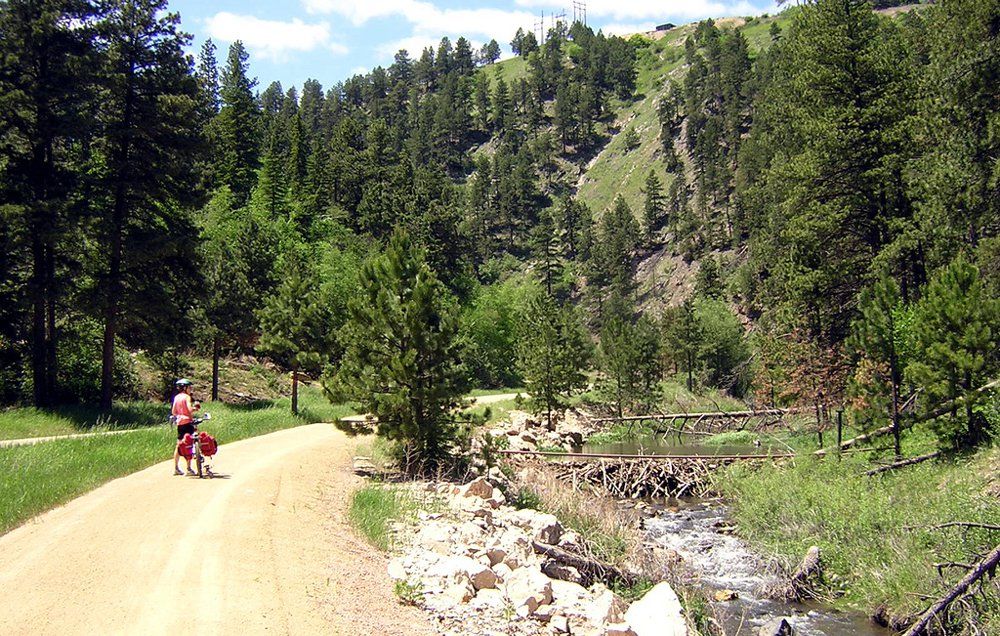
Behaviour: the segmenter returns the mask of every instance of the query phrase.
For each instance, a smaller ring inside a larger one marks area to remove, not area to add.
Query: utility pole
[[[539,46],[543,45],[545,40],[544,17],[544,11],[540,11],[540,17],[534,24],[534,29],[538,36],[538,42]]]
[[[573,6],[573,17],[574,23],[579,22],[586,26],[587,24],[587,8],[585,0],[573,0],[572,4]]]

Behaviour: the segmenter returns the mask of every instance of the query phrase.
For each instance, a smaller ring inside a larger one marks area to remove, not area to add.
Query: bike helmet
[[[176,379],[175,386],[180,387],[192,386],[190,385],[194,384],[189,380],[185,378],[181,378],[177,380]]]

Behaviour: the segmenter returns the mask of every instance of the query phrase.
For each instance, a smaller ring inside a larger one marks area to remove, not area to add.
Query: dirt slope
[[[162,634],[193,630],[204,634],[434,634],[421,612],[396,604],[385,570],[385,558],[355,535],[345,520],[349,496],[359,479],[350,471],[354,443],[330,425],[315,424],[223,446],[215,466],[225,479],[201,480],[171,476],[172,466],[166,462],[109,484],[0,537],[0,634]]]

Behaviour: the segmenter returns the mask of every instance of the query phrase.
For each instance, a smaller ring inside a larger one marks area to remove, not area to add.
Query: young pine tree
[[[998,348],[1000,344],[1000,330],[996,327],[1000,314],[1000,303],[985,293],[978,271],[964,256],[960,256],[931,281],[924,298],[917,305],[914,318],[915,358],[905,371],[923,391],[930,408],[951,404],[952,416],[935,420],[936,433],[942,441],[957,447],[973,445],[986,441],[987,431],[984,416],[975,409],[985,396],[976,390],[995,376],[998,369]],[[960,401],[964,411],[964,419],[954,417]]]
[[[408,469],[435,469],[447,458],[455,433],[451,415],[466,387],[466,372],[461,360],[462,351],[458,336],[459,322],[457,307],[449,301],[443,285],[427,264],[423,253],[403,230],[396,229],[385,253],[366,262],[360,274],[361,291],[349,304],[349,320],[344,330],[346,349],[342,365],[328,385],[330,395],[358,400],[362,408],[378,416],[378,434],[401,443]]]
[[[283,266],[283,280],[274,293],[259,312],[261,335],[259,349],[292,368],[292,414],[298,414],[298,380],[300,371],[318,372],[329,358],[334,345],[334,321],[320,294],[320,280],[314,268],[307,263],[305,255],[291,253],[285,255]]]
[[[561,308],[548,295],[540,294],[529,304],[527,314],[521,321],[523,328],[518,349],[519,367],[534,405],[545,409],[548,428],[553,431],[552,411],[562,403],[563,399],[586,387],[587,381],[584,371],[588,368],[591,351],[587,337],[571,308]]]

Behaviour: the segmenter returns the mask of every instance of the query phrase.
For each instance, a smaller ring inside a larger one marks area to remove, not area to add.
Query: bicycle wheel
[[[200,444],[196,442],[195,448],[197,471],[197,475],[200,480],[203,476],[203,456],[200,449]]]

